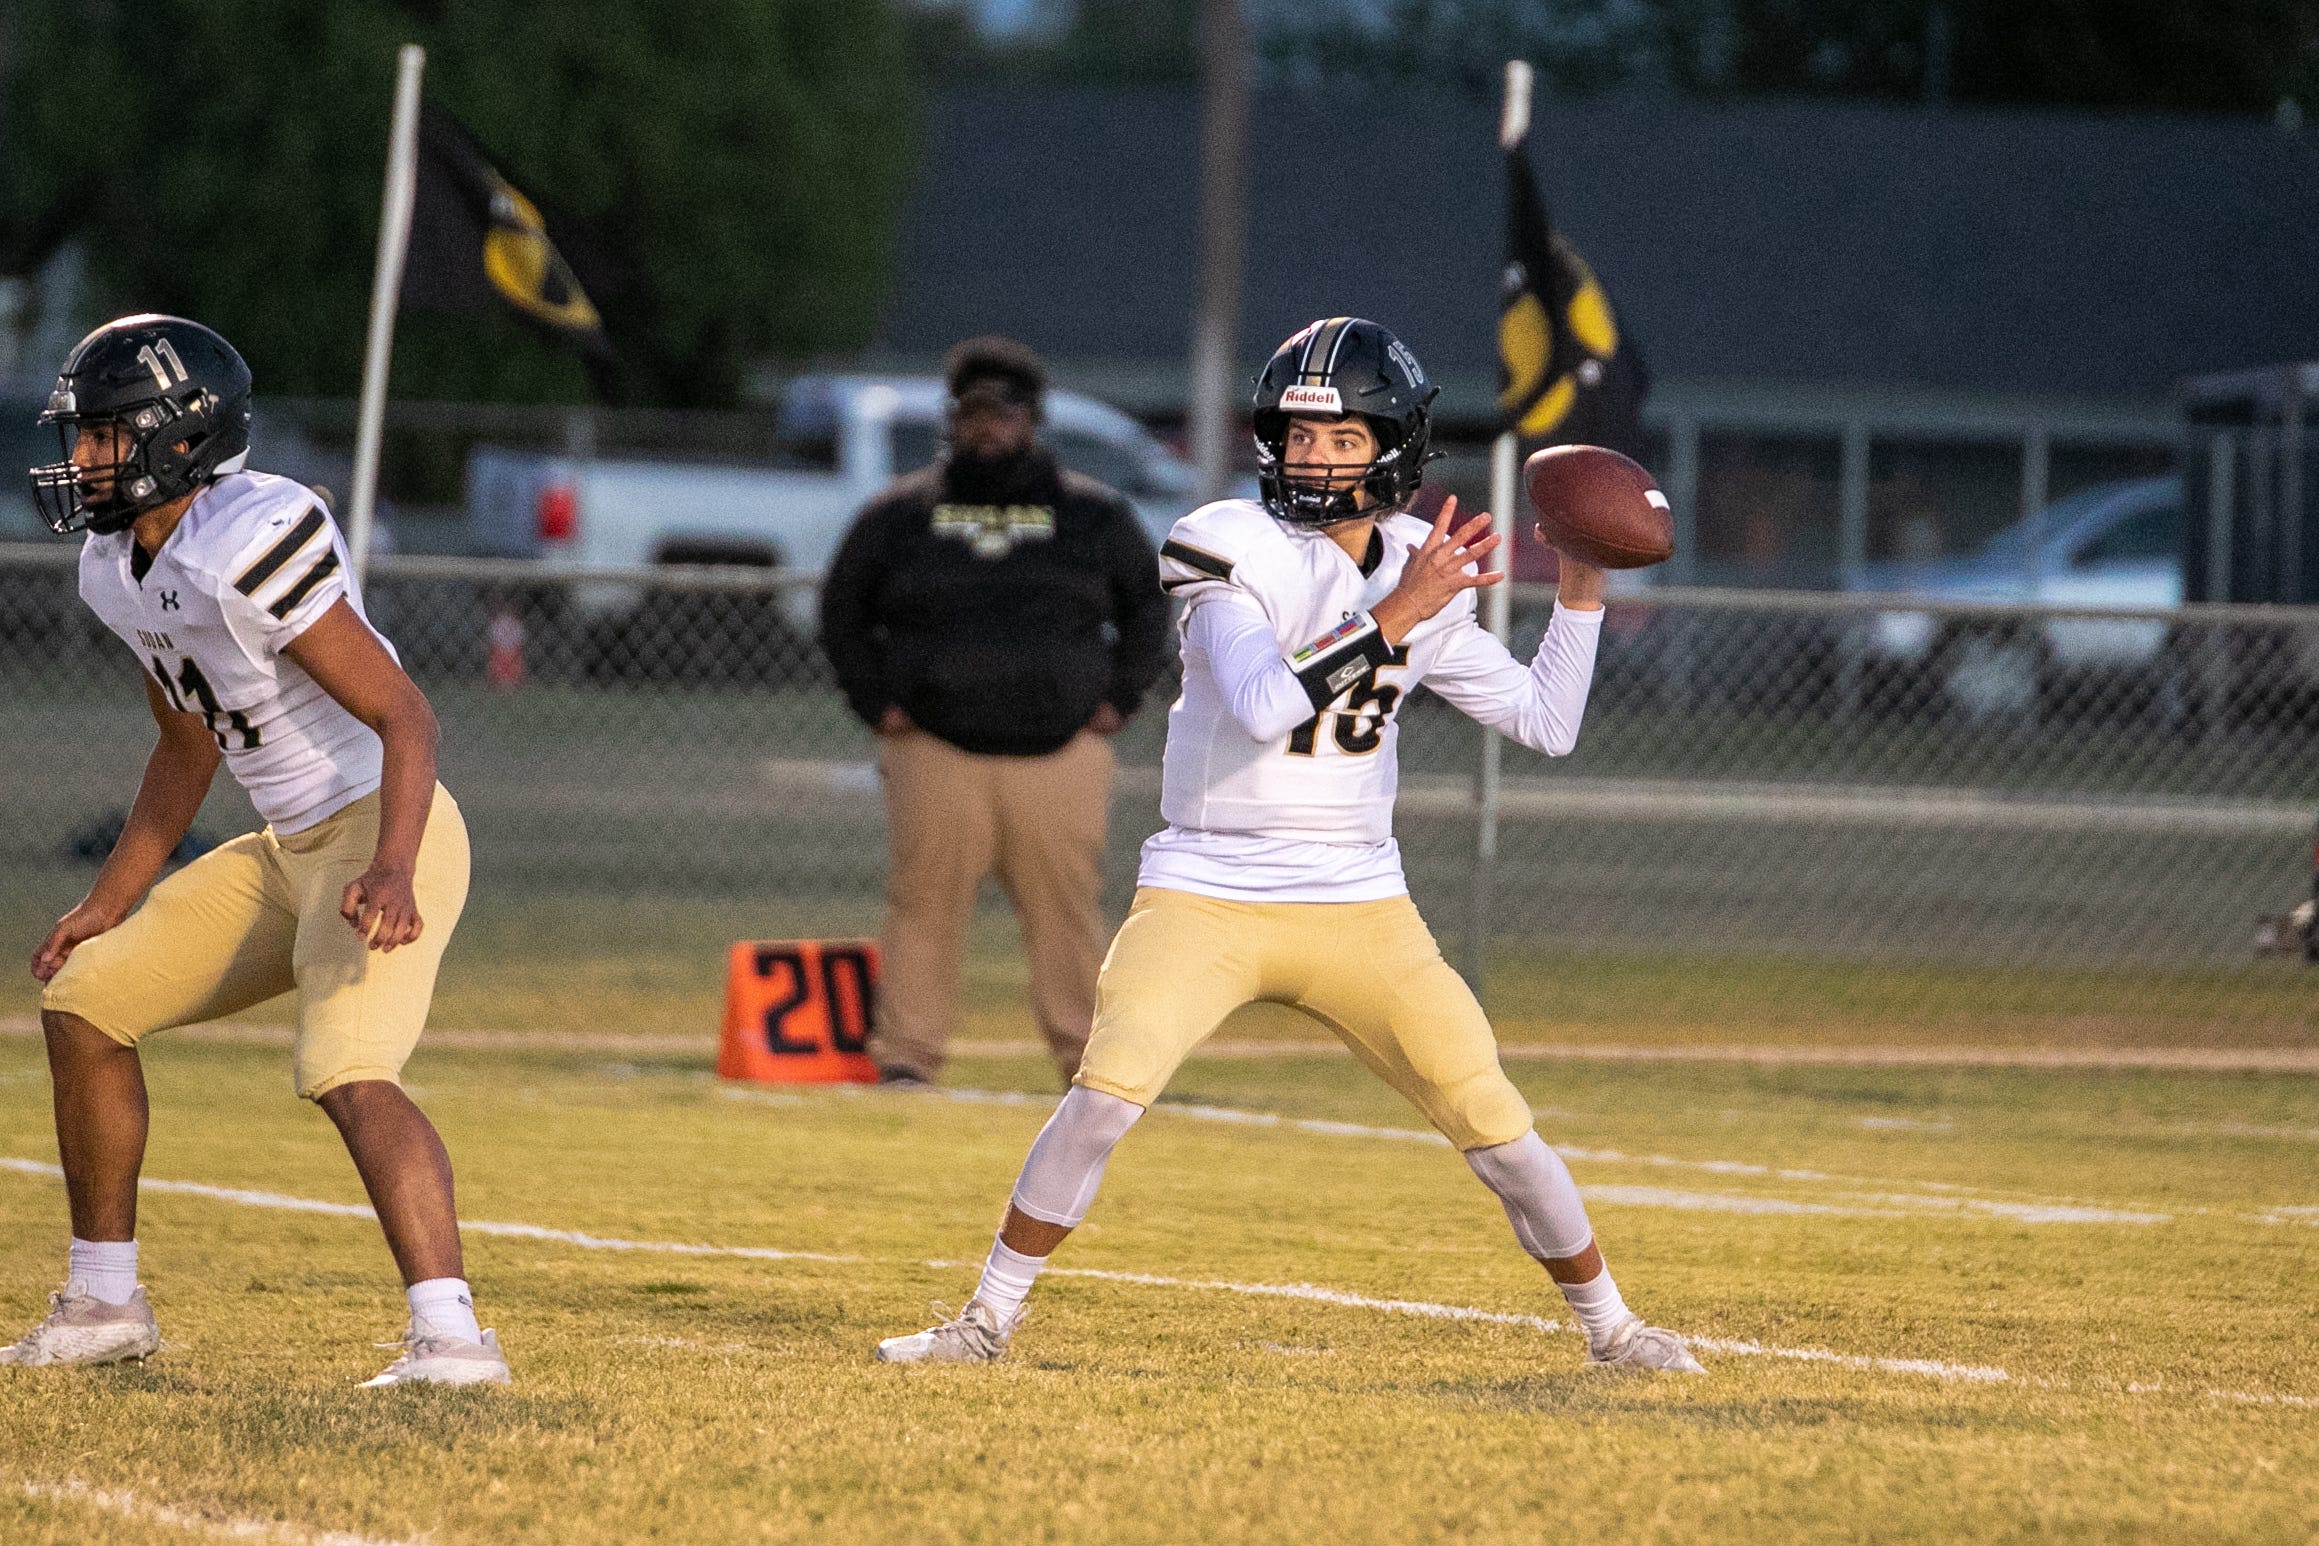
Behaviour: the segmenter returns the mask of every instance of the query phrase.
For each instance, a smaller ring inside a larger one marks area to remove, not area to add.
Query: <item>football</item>
[[[1643,467],[1616,451],[1589,445],[1564,445],[1539,449],[1525,464],[1525,480],[1543,542],[1581,561],[1611,569],[1635,569],[1657,564],[1673,556],[1674,538],[1669,502]]]

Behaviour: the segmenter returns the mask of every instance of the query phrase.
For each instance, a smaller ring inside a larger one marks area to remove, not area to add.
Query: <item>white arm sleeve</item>
[[[1533,662],[1526,671],[1499,640],[1471,620],[1456,630],[1443,644],[1423,684],[1477,722],[1504,733],[1528,747],[1551,756],[1567,755],[1576,745],[1589,688],[1605,610],[1575,611],[1557,605]]]
[[[1317,713],[1306,687],[1283,655],[1270,620],[1256,601],[1218,585],[1192,609],[1183,626],[1188,669],[1202,658],[1234,718],[1254,740],[1264,744],[1282,738]]]

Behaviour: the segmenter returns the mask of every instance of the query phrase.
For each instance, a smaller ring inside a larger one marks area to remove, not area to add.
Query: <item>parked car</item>
[[[2152,477],[2099,485],[2055,502],[2037,519],[2000,530],[1976,552],[1927,561],[1870,564],[1851,577],[1850,590],[1913,595],[1946,601],[2130,608],[2178,606],[2182,601],[2183,505],[2179,478]],[[1872,667],[1925,679],[1927,687],[1974,715],[2013,711],[2121,682],[2144,686],[2161,667],[2171,627],[2163,620],[2048,618],[2030,628],[2002,620],[1986,622],[1898,610],[1876,614],[1857,647]]]
[[[478,551],[536,558],[562,569],[639,568],[666,565],[736,565],[822,573],[860,506],[897,476],[935,458],[946,393],[936,378],[816,375],[794,381],[781,401],[775,433],[787,456],[780,464],[718,463],[624,456],[585,458],[479,446],[469,456],[466,491],[471,531]],[[1131,501],[1155,542],[1195,503],[1196,472],[1127,414],[1082,394],[1059,390],[1048,393],[1045,438],[1067,467],[1115,486]],[[580,586],[573,603],[585,614],[599,617],[632,608],[641,594],[635,585]],[[794,623],[810,627],[812,593],[800,590],[787,607]]]
[[[741,565],[815,575],[825,571],[858,509],[896,476],[935,459],[947,394],[937,378],[819,374],[795,380],[783,395],[776,422],[779,461],[726,463],[619,455],[581,458],[479,446],[469,455],[466,490],[471,539],[481,553],[537,558],[563,571]],[[808,585],[772,594],[713,595],[625,580],[581,582],[557,593],[547,625],[575,631],[579,657],[593,676],[676,684],[809,681],[821,667],[812,644],[818,594]],[[1196,502],[1197,475],[1190,465],[1125,413],[1077,392],[1054,390],[1047,395],[1044,438],[1067,467],[1112,485],[1129,499],[1155,544]]]

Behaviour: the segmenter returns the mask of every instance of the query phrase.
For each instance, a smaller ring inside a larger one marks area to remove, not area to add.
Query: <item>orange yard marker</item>
[[[865,939],[735,942],[729,953],[728,984],[718,1068],[721,1078],[768,1083],[874,1082],[878,1074],[865,1048],[874,1008],[880,961],[876,943]]]

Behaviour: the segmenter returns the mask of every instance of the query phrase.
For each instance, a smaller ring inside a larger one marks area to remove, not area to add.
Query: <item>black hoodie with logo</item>
[[[821,597],[821,641],[852,711],[874,727],[889,706],[899,706],[917,726],[970,753],[1041,756],[1061,748],[1107,701],[1124,716],[1133,714],[1160,667],[1169,608],[1157,582],[1155,552],[1125,498],[1098,482],[1061,469],[1050,450],[1037,448],[997,464],[953,458],[904,477],[861,510],[833,562]]]

